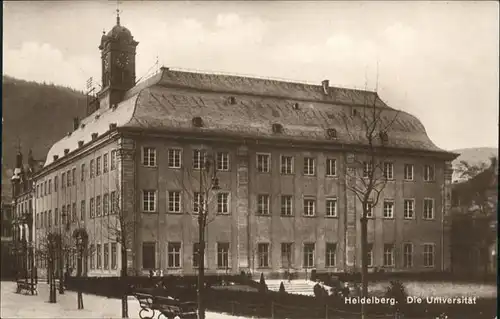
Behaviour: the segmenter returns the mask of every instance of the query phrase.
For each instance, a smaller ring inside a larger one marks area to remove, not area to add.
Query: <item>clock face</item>
[[[130,60],[129,55],[125,54],[126,53],[121,53],[116,60],[116,65],[120,68],[125,68],[130,62]]]

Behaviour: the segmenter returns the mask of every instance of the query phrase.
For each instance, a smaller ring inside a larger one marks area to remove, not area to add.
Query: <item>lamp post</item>
[[[64,294],[65,290],[64,286],[64,282],[63,265],[65,257],[63,244],[62,239],[62,229],[64,222],[66,218],[66,214],[62,209],[61,214],[61,220],[59,228],[59,232],[58,251],[58,264],[59,290],[59,294]]]
[[[55,258],[57,247],[57,236],[53,233],[49,233],[47,237],[48,245],[48,259],[47,276],[49,280],[49,303],[56,303],[57,293],[56,295],[55,272]]]
[[[208,193],[212,190],[220,190],[218,178],[216,176],[216,168],[214,164],[212,176],[208,189],[203,188],[203,174],[205,171],[205,176],[209,176],[213,160],[213,156],[207,156],[204,165],[200,169],[200,187],[199,198],[202,203],[198,202],[198,211],[199,243],[198,287],[198,319],[205,319],[205,307],[203,303],[204,277],[205,244],[205,229],[207,221],[207,217],[208,213],[207,208]]]
[[[85,242],[84,235],[83,237],[82,231],[79,230],[76,234],[77,259],[77,273],[78,281],[77,302],[78,306],[77,304],[78,309],[84,309],[83,302],[83,297],[82,292],[80,288],[81,283],[82,265],[82,259]]]

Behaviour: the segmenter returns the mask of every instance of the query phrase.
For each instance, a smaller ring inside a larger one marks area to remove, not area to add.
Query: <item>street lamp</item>
[[[88,237],[86,232],[84,228],[79,228],[74,231],[73,236],[76,240],[77,256],[77,288],[78,286],[77,293],[77,299],[78,309],[84,309],[83,302],[83,297],[80,285],[81,285],[82,265],[83,256],[84,248],[86,247],[87,237]]]
[[[55,258],[57,246],[57,234],[53,233],[49,233],[47,236],[48,248],[48,259],[47,276],[49,280],[49,303],[56,303],[57,293],[56,295],[55,274]]]
[[[209,186],[205,190],[203,187],[203,172],[205,176],[209,176],[213,161],[213,157],[209,154],[206,158],[204,165],[200,169],[200,187],[198,207],[198,216],[199,238],[199,246],[198,285],[198,310],[199,314],[198,319],[205,319],[205,308],[203,304],[204,275],[205,245],[205,229],[207,221],[207,217],[208,213],[207,208],[208,195],[209,191],[215,191],[220,189],[219,181],[216,175],[215,164],[212,171],[212,175]]]

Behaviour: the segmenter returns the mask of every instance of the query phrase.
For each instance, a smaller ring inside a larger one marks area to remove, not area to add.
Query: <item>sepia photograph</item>
[[[1,241],[0,318],[267,319],[497,319],[499,84],[499,2],[493,1],[37,1],[2,1],[3,31]]]

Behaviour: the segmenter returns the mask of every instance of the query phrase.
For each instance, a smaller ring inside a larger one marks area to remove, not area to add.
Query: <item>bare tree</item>
[[[367,229],[368,219],[377,205],[389,179],[393,173],[391,164],[387,161],[388,155],[386,147],[389,140],[388,131],[397,119],[399,112],[383,106],[376,92],[370,97],[365,96],[365,104],[358,109],[353,107],[350,117],[344,114],[343,121],[346,130],[351,140],[361,142],[366,150],[358,157],[353,154],[347,156],[345,166],[345,185],[348,191],[352,192],[362,205],[362,213],[360,218],[361,236],[361,261],[362,297],[368,296],[368,246]],[[362,317],[366,316],[364,307],[362,304]]]
[[[476,164],[472,164],[466,161],[462,160],[457,166],[455,169],[457,173],[458,173],[460,178],[467,180],[469,180],[476,176],[487,169],[488,169],[488,165],[487,164],[483,162]]]
[[[198,227],[198,249],[197,253],[198,261],[198,319],[205,319],[204,291],[205,283],[205,261],[206,239],[206,231],[209,224],[215,220],[217,211],[214,206],[213,202],[217,195],[216,191],[220,189],[218,179],[216,175],[218,168],[213,153],[206,150],[196,150],[195,160],[192,167],[184,168],[184,175],[177,179],[188,199],[193,205],[193,212],[188,211],[186,213],[197,219]],[[169,207],[169,210],[174,210],[176,207]],[[227,273],[229,265],[225,264]],[[169,200],[169,205],[173,205],[171,203]]]
[[[127,276],[128,253],[131,248],[133,238],[136,225],[136,223],[132,216],[127,215],[123,207],[122,202],[123,194],[119,179],[115,178],[115,190],[111,191],[109,201],[109,206],[103,209],[103,223],[106,237],[110,241],[119,243],[121,252],[121,265],[120,276],[124,283]],[[128,318],[128,302],[127,295],[123,293],[122,300],[122,318]]]

